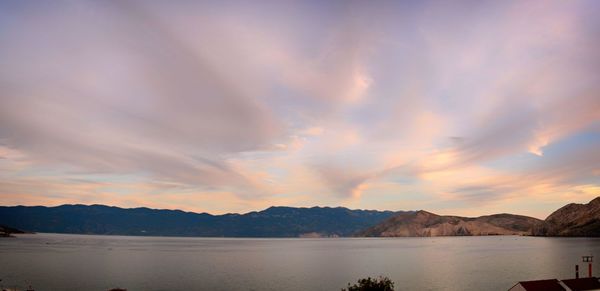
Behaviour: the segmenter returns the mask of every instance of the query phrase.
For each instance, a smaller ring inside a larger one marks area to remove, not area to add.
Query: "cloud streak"
[[[48,204],[65,201],[185,207],[189,210],[222,212],[253,209],[279,203],[294,205],[344,205],[363,208],[407,208],[422,202],[436,210],[466,211],[478,204],[492,209],[530,203],[546,192],[548,212],[562,200],[585,201],[598,186],[597,147],[600,120],[599,21],[592,12],[599,5],[592,1],[462,2],[449,5],[433,1],[364,4],[360,2],[321,3],[237,2],[222,3],[96,2],[21,3],[8,1],[0,4],[0,193],[0,204]],[[187,198],[193,205],[181,204]]]

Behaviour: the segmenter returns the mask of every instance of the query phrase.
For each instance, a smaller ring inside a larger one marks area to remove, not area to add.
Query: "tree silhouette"
[[[347,289],[342,289],[342,291],[394,291],[394,283],[390,279],[386,277],[381,276],[377,278],[373,278],[369,277],[367,278],[359,279],[356,284],[352,285],[349,282]]]

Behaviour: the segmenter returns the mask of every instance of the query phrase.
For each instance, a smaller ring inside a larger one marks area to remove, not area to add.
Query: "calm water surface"
[[[180,238],[37,234],[22,235],[17,238],[0,238],[0,285],[25,287],[30,284],[37,290],[105,290],[116,287],[138,290],[337,290],[361,277],[383,275],[389,276],[396,284],[397,290],[506,290],[519,280],[550,278],[570,278],[574,276],[574,265],[580,262],[582,255],[595,254],[600,259],[600,239],[570,238],[541,238],[508,236],[474,237],[411,238],[263,239]],[[599,267],[595,266],[597,276]]]

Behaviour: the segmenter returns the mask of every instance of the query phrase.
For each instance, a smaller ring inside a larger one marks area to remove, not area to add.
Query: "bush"
[[[369,277],[365,279],[359,279],[356,284],[352,285],[351,286],[349,282],[347,289],[342,289],[342,291],[394,291],[394,283],[390,279],[386,277],[381,276],[377,278],[373,278]]]

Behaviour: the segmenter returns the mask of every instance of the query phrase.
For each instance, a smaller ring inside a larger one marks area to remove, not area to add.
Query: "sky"
[[[568,202],[585,203],[600,194],[600,1],[265,1],[0,1],[0,205],[108,204],[118,206],[175,209],[216,214],[260,210],[273,205],[305,207],[326,206],[387,210],[428,210],[436,213],[472,216],[506,212],[543,218]]]

